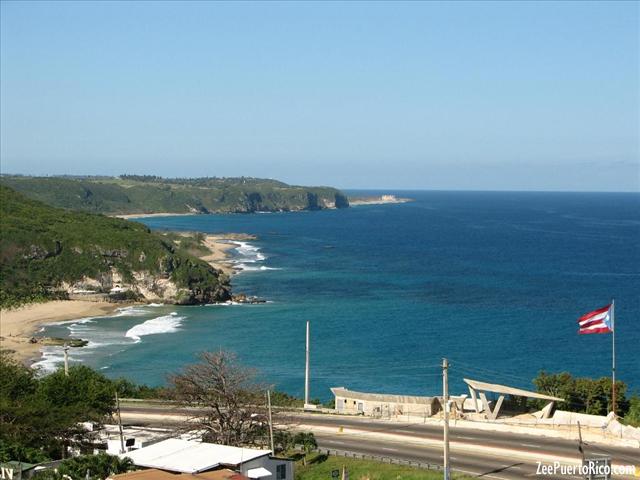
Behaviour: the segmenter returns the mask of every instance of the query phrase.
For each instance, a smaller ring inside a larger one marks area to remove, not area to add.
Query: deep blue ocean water
[[[262,379],[291,394],[303,396],[305,321],[311,321],[311,397],[330,398],[330,386],[345,386],[354,390],[414,394],[435,394],[442,390],[439,364],[444,356],[450,360],[452,393],[464,393],[462,377],[531,388],[531,380],[541,370],[588,376],[611,375],[611,335],[577,335],[577,317],[616,299],[617,376],[640,391],[640,194],[596,193],[428,192],[395,192],[415,199],[410,204],[359,206],[344,210],[290,213],[165,217],[140,220],[152,228],[212,232],[243,232],[259,237],[236,252],[238,261],[252,268],[233,277],[233,290],[266,298],[272,303],[257,305],[181,307],[161,306],[127,309],[115,317],[48,327],[47,334],[80,336],[92,340],[88,348],[73,350],[71,358],[101,369],[110,376],[124,376],[148,384],[163,384],[167,375],[193,360],[198,351],[224,349],[236,351],[242,362],[259,370]],[[61,352],[53,347],[46,352],[45,367],[59,361]]]

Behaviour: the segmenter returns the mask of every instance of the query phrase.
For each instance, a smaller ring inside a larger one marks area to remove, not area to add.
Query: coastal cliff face
[[[349,206],[348,197],[338,190],[330,187],[311,187],[293,186],[273,180],[249,178],[223,178],[167,179],[147,176],[97,177],[38,177],[2,176],[0,182],[32,199],[60,208],[113,215],[161,213],[236,213],[273,212],[345,208]]]
[[[6,307],[39,300],[72,296],[108,296],[112,299],[136,299],[181,304],[195,304],[225,301],[231,298],[229,279],[225,274],[185,251],[169,239],[151,231],[142,224],[125,220],[78,212],[70,212],[55,208],[30,200],[6,187],[0,185],[0,249],[0,306]]]

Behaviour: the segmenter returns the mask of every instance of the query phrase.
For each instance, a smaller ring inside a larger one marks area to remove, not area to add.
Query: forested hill
[[[141,223],[81,212],[73,212],[51,207],[28,198],[0,184],[0,306],[6,307],[39,300],[62,298],[79,291],[101,295],[113,294],[114,290],[131,298],[182,304],[208,303],[227,300],[231,297],[228,277],[205,262],[180,249],[178,245],[167,238],[151,231]]]
[[[153,176],[123,175],[119,177],[44,177],[10,176],[5,175],[0,178],[1,183],[33,199],[61,208],[108,214],[185,213],[238,213],[313,210],[332,208],[345,208],[349,206],[348,198],[337,189],[329,187],[312,187],[292,186],[278,181],[243,177],[237,178],[203,178],[169,179]]]

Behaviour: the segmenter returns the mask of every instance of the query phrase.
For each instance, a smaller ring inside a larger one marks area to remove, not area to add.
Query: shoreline
[[[206,262],[213,267],[221,271],[230,277],[241,271],[233,260],[230,251],[241,246],[243,242],[252,241],[258,239],[255,235],[240,233],[218,233],[214,234],[205,234],[201,244],[210,252],[202,254],[196,254],[198,258]],[[173,232],[188,237],[201,232]]]
[[[45,302],[29,304],[13,309],[0,309],[0,349],[11,351],[15,359],[27,365],[31,365],[41,358],[42,339],[33,343],[34,335],[45,325],[52,324],[89,317],[107,316],[125,304],[100,301],[78,300],[54,300]],[[231,233],[227,234],[206,234],[202,243],[211,252],[198,257],[230,277],[241,272],[231,258],[230,250],[237,248],[244,241],[256,240],[255,236],[247,234]],[[155,216],[164,214],[151,214]]]
[[[46,302],[31,304],[13,309],[0,309],[0,348],[12,351],[16,360],[29,365],[40,358],[40,352],[41,342],[32,343],[31,338],[43,326],[47,324],[79,319],[84,317],[103,316],[110,314],[122,306],[122,304],[81,300],[55,300]]]
[[[146,218],[158,217],[179,216],[188,216],[197,215],[200,213],[188,212],[181,213],[169,212],[163,212],[159,213],[144,213],[130,214],[126,214],[108,215],[115,218],[127,219]]]
[[[205,261],[215,268],[221,270],[229,276],[236,275],[239,271],[231,259],[230,251],[238,247],[240,241],[255,240],[255,236],[244,234],[207,234],[203,241],[203,245],[212,252],[199,258]]]

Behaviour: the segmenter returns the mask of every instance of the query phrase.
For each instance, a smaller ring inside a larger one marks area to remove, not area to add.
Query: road
[[[538,467],[535,457],[539,455],[541,460],[556,457],[580,460],[581,456],[576,441],[528,435],[450,427],[450,438],[453,446],[451,450],[451,466],[455,470],[486,478],[514,479],[535,478]],[[361,418],[340,417],[325,415],[297,415],[286,419],[286,424],[335,428],[335,433],[315,433],[320,447],[344,450],[370,455],[374,455],[441,465],[443,461],[441,448],[442,426],[383,421]],[[585,456],[610,455],[616,464],[640,464],[640,449],[604,446],[590,444],[584,446]],[[391,434],[400,438],[407,438],[406,442],[392,442],[378,438],[379,434]],[[432,440],[435,446],[416,445],[410,442],[417,440]],[[544,475],[539,478],[583,478],[579,476],[564,475],[556,477]],[[339,426],[355,434],[339,434]]]
[[[314,414],[294,414],[276,413],[274,423],[313,430],[320,447],[423,463],[442,464],[442,427],[438,425],[375,420],[369,418]],[[452,427],[450,431],[452,469],[479,477],[510,480],[536,477],[538,458],[548,465],[557,459],[565,463],[581,459],[576,441],[530,435]],[[179,420],[181,416],[195,411],[156,406],[152,407],[124,405],[122,409],[123,417],[129,421],[154,425],[171,424]],[[610,455],[615,464],[631,464],[640,465],[640,449],[589,444],[584,447],[586,456]],[[546,475],[538,478],[578,479],[583,477],[567,475],[558,476]]]

